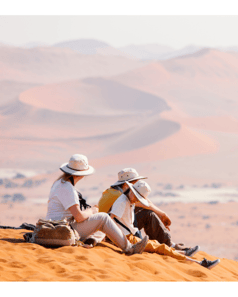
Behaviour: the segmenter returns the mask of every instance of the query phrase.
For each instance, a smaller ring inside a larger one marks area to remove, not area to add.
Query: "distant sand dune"
[[[237,95],[238,89],[237,81],[238,77],[238,54],[218,51],[209,49],[210,50],[203,50],[199,53],[188,55],[183,58],[180,57],[169,60],[151,63],[135,70],[132,70],[122,75],[116,75],[113,79],[128,86],[162,97],[169,105],[173,104],[175,107],[179,108],[189,116],[197,117],[218,116],[233,116],[237,119],[238,105]]]
[[[73,114],[84,115],[111,116],[120,115],[133,115],[137,113],[143,113],[141,114],[160,112],[169,108],[165,101],[161,98],[120,84],[116,82],[100,78],[88,78],[81,80],[66,82],[60,84],[46,85],[28,90],[22,93],[19,97],[20,101],[38,108],[42,108],[60,112],[65,112]]]
[[[86,77],[114,75],[138,67],[144,63],[134,59],[130,59],[120,56],[111,56],[95,55],[89,56],[80,54],[70,49],[65,48],[47,47],[34,48],[28,49],[12,47],[0,47],[0,80],[16,80],[20,82],[35,83],[50,83],[59,82],[64,80],[77,79]]]
[[[143,147],[147,147],[155,143],[157,143],[170,136],[178,132],[181,126],[176,122],[164,120],[158,117],[150,119],[152,120],[142,125],[139,125],[135,128],[123,134],[118,136],[113,142],[108,144],[108,153],[112,152],[116,153],[121,152],[130,152],[136,150],[138,150]],[[151,152],[153,155],[152,151]]]
[[[198,129],[207,130],[217,131],[229,133],[238,133],[238,119],[235,118],[231,116],[217,117],[219,116],[215,117],[210,117],[194,118],[182,119],[183,123],[190,127],[193,127]]]
[[[95,79],[89,79],[82,81],[77,81],[32,88],[20,94],[19,98],[1,107],[0,111],[5,120],[2,121],[2,129],[1,133],[2,137],[19,139],[23,138],[29,140],[61,140],[65,139],[78,140],[82,138],[98,137],[107,135],[125,131],[135,127],[140,123],[146,123],[148,117],[169,109],[165,101],[159,97],[124,86],[117,83],[99,78]]]
[[[219,146],[218,142],[209,137],[182,126],[180,130],[177,133],[173,134],[165,139],[161,140],[140,148],[138,143],[137,144],[138,150],[134,146],[134,150],[129,150],[126,152],[117,155],[117,154],[99,159],[93,160],[94,164],[99,167],[108,164],[120,164],[121,162],[131,164],[136,164],[136,166],[140,166],[140,163],[144,164],[153,162],[161,160],[171,159],[184,156],[192,156],[205,154],[209,154],[213,153],[217,151]],[[139,138],[134,140],[138,142],[142,141],[143,143],[143,138]]]
[[[238,91],[238,53],[224,52],[213,49],[203,49],[195,53],[161,61],[143,62],[129,59],[121,56],[83,55],[69,49],[52,47],[25,49],[4,46],[0,48],[1,63],[0,78],[0,119],[1,127],[0,160],[6,168],[19,168],[26,165],[30,169],[34,168],[54,170],[60,160],[68,159],[72,153],[79,151],[95,161],[104,173],[116,171],[119,165],[132,166],[139,168],[147,168],[147,172],[153,175],[170,176],[183,182],[211,177],[215,179],[222,179],[234,183],[237,175],[235,171],[237,160],[236,155],[238,100],[236,95]]]

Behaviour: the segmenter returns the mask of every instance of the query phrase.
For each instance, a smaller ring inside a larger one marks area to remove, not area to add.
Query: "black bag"
[[[80,210],[86,210],[87,208],[91,208],[91,206],[87,204],[85,199],[83,198],[81,193],[77,191],[79,199],[80,206]]]
[[[86,210],[87,208],[91,208],[91,206],[86,203],[86,199],[83,198],[81,193],[78,191],[77,191],[79,199],[80,206],[80,210]],[[72,175],[69,179],[73,186],[74,186],[74,180]]]

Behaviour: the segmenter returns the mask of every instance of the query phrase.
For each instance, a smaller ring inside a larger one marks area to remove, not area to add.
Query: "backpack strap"
[[[81,193],[78,191],[77,191],[79,199],[80,207],[80,208],[82,211],[84,207],[84,210],[88,208],[91,208],[91,206],[87,204],[85,199],[83,198]],[[74,179],[72,175],[69,179],[72,185],[75,186]]]
[[[121,187],[116,185],[117,186],[112,186],[110,187],[121,192],[122,194],[123,192],[123,191]]]
[[[117,223],[123,227],[125,229],[131,234],[132,234],[131,230],[121,222],[115,217],[112,219],[114,219],[116,223]]]

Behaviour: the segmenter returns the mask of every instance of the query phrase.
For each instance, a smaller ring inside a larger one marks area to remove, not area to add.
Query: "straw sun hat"
[[[111,186],[115,186],[120,185],[125,183],[125,181],[126,181],[130,182],[136,180],[145,179],[148,177],[139,176],[138,172],[133,168],[126,168],[122,170],[118,173],[118,181]]]
[[[65,163],[61,165],[60,170],[61,170],[65,173],[66,173],[77,176],[84,176],[88,175],[93,174],[94,170],[94,169],[92,166],[88,165],[88,160],[86,156],[79,154],[74,154],[70,159],[68,163]]]
[[[151,191],[151,189],[149,185],[144,181],[142,180],[138,180],[135,184],[131,184],[131,183],[126,181],[126,183],[132,191],[136,197],[143,205],[148,206],[149,206],[149,204],[147,198]]]

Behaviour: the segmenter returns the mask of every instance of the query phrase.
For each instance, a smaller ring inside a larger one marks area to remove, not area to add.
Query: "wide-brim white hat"
[[[118,173],[118,181],[113,184],[112,186],[116,186],[124,184],[126,181],[130,182],[135,180],[146,179],[147,179],[147,177],[141,176],[139,176],[138,172],[133,168],[126,168],[122,170]]]
[[[146,198],[151,191],[150,187],[149,186],[146,182],[142,181],[139,181],[134,184],[134,185],[129,182],[126,181],[127,184],[134,194],[139,201],[144,205],[148,207],[149,205],[149,203],[147,199]],[[143,196],[139,193],[142,192],[144,196]]]
[[[70,158],[69,162],[65,163],[60,166],[60,170],[61,170],[65,173],[77,176],[85,176],[93,174],[95,170],[94,169],[93,167],[88,164],[88,160],[86,156],[79,154],[75,154]]]

